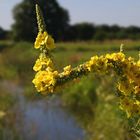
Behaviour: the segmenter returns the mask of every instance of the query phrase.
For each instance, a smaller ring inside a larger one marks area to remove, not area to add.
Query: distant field
[[[58,43],[58,46],[62,47],[66,49],[67,48],[69,50],[78,48],[77,49],[81,51],[82,51],[86,50],[85,51],[91,50],[96,51],[96,50],[105,51],[118,50],[120,45],[123,44],[124,44],[125,47],[123,48],[126,50],[136,50],[134,49],[138,50],[140,47],[140,41],[124,40],[120,41],[122,40],[111,40],[113,41],[108,40],[106,41],[100,42],[96,41],[80,42],[72,42],[62,43]]]
[[[77,42],[61,43],[57,43],[56,45],[57,47],[55,51],[56,52],[55,57],[58,62],[57,64],[61,64],[62,62],[59,61],[63,60],[63,65],[64,64],[66,63],[67,60],[67,65],[69,61],[71,63],[76,62],[74,63],[82,62],[89,59],[91,56],[96,55],[100,55],[113,52],[118,52],[120,50],[120,46],[123,42],[124,46],[124,54],[125,52],[127,56],[131,56],[135,58],[136,59],[138,59],[138,54],[140,47],[140,41],[129,41],[131,40],[120,41],[114,40],[116,41],[112,41],[96,42],[92,42],[94,41],[88,42]],[[64,57],[65,59],[65,60],[63,59]]]
[[[100,55],[113,52],[118,52],[122,43],[124,44],[124,52],[127,56],[131,56],[135,58],[136,59],[138,59],[138,52],[140,48],[140,41],[132,41],[128,40],[120,41],[114,40],[114,41],[94,42],[95,41],[83,42],[69,42],[65,43],[59,42],[61,43],[56,43],[56,48],[53,53],[56,63],[55,63],[57,68],[59,69],[66,65],[71,64],[74,66],[89,59],[91,56],[96,55]],[[5,68],[12,67],[12,69],[17,71],[17,70],[22,73],[22,69],[31,73],[32,73],[32,67],[36,58],[38,57],[39,51],[34,49],[33,47],[33,43],[20,42],[18,43],[11,41],[0,41],[0,47],[1,61],[0,59],[1,69],[3,66],[3,70],[5,73],[5,69],[7,71],[9,70]],[[4,77],[8,77],[7,73]],[[2,75],[1,71],[0,75]],[[15,73],[16,75],[16,72],[12,72]],[[10,73],[9,76],[11,75]]]

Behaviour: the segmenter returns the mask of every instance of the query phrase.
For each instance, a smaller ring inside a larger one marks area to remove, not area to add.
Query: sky
[[[63,7],[69,11],[70,19],[70,23],[72,24],[82,22],[88,22],[93,23],[96,25],[102,24],[106,24],[110,25],[117,24],[121,26],[129,26],[131,25],[140,26],[140,0],[58,0],[59,4]],[[14,21],[13,19],[12,12],[13,7],[18,3],[19,3],[23,0],[0,0],[0,27],[1,27],[5,29],[10,29],[11,26]]]

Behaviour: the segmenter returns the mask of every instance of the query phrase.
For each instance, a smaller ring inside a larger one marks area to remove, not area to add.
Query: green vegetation
[[[94,139],[99,140],[101,139],[106,140],[135,140],[135,138],[129,131],[128,122],[127,122],[125,114],[123,114],[118,108],[118,104],[119,106],[116,96],[115,98],[115,94],[117,94],[115,87],[115,78],[117,77],[111,77],[110,79],[110,75],[107,76],[91,75],[89,77],[85,77],[78,82],[78,84],[72,85],[65,89],[64,94],[62,95],[64,103],[65,103],[66,107],[68,107],[70,112],[73,114],[81,126],[87,130],[87,139],[90,140]]]
[[[78,122],[88,133],[87,139],[106,140],[135,140],[129,132],[128,123],[124,118],[126,117],[118,108],[117,98],[113,94],[118,92],[113,88],[114,86],[115,77],[109,78],[111,76],[97,75],[90,75],[88,78],[84,77],[80,80],[77,80],[78,84],[68,83],[72,86],[66,86],[66,89],[62,91],[58,91],[62,94],[58,94],[63,98],[63,105],[74,115]],[[30,100],[39,99],[39,97],[34,88],[31,82],[33,78],[33,72],[32,67],[36,58],[37,58],[38,52],[33,49],[33,45],[29,43],[23,42],[16,43],[12,42],[5,42],[0,42],[0,47],[4,45],[4,46],[0,53],[0,80],[3,81],[5,80],[21,86],[25,89],[25,96]],[[93,55],[99,54],[104,54],[108,52],[113,52],[119,51],[119,47],[121,43],[125,44],[124,48],[124,52],[130,56],[130,55],[138,59],[138,50],[140,45],[140,41],[135,41],[125,40],[122,42],[117,40],[110,42],[111,41],[97,42],[93,41],[85,42],[80,42],[72,43],[74,42],[64,43],[56,43],[57,48],[54,52],[57,66],[58,69],[62,69],[62,67],[68,64],[72,64],[74,66],[89,59]],[[11,109],[11,105],[17,102],[14,97],[13,99],[6,89],[0,84],[1,93],[0,98],[0,110],[6,111]],[[5,119],[11,120],[13,115],[9,115],[4,118],[1,124],[0,132],[4,126],[3,122],[5,122]],[[18,137],[16,130],[13,130],[13,133]]]

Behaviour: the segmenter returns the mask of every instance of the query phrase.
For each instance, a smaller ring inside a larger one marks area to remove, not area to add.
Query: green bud
[[[38,4],[36,4],[36,14],[37,18],[38,28],[39,32],[43,32],[46,31],[46,27],[43,16],[42,12]]]

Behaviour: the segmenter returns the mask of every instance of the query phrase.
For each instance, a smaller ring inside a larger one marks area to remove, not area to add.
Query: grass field
[[[128,123],[124,114],[119,110],[118,106],[117,97],[114,96],[116,92],[115,86],[116,78],[109,75],[97,75],[92,74],[87,77],[84,77],[75,84],[71,83],[64,90],[58,91],[62,94],[59,94],[63,101],[63,105],[74,115],[78,122],[87,132],[87,139],[90,140],[136,140],[128,131]],[[36,91],[33,86],[31,82],[33,78],[34,74],[32,67],[39,53],[36,49],[35,51],[32,43],[21,42],[17,43],[9,41],[0,41],[0,81],[6,80],[21,86],[25,89],[25,96],[29,101],[32,100],[39,99],[39,96],[36,96]],[[92,41],[86,42],[82,42],[56,43],[57,48],[53,51],[56,66],[61,72],[63,66],[71,64],[73,67],[82,62],[88,60],[91,56],[96,55],[100,55],[108,53],[115,52],[119,51],[120,44],[123,43],[124,45],[124,52],[127,56],[131,56],[138,60],[138,51],[140,48],[140,41],[134,41],[128,40],[120,41],[115,40],[115,41],[94,42]],[[5,89],[1,85],[0,87],[1,92],[0,97],[0,110],[7,112],[9,112],[11,104],[15,103],[17,99],[11,98],[9,100],[9,95]],[[1,120],[0,125],[0,132],[4,126]],[[7,120],[11,118],[6,117]]]

